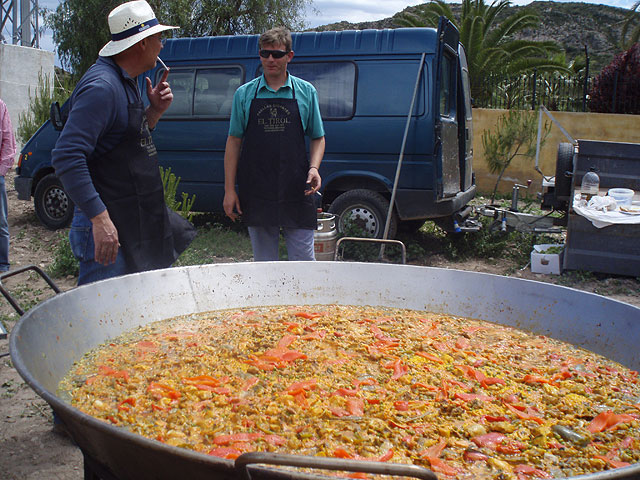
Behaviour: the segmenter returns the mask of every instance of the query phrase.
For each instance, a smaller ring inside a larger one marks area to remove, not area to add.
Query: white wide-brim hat
[[[138,0],[125,3],[112,10],[108,17],[108,22],[112,38],[99,52],[100,56],[107,57],[115,55],[127,49],[148,36],[167,30],[180,28],[178,27],[161,25],[157,19],[150,5],[144,0]]]

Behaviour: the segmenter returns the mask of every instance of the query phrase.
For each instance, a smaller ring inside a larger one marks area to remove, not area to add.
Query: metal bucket
[[[334,259],[334,256],[338,234],[335,219],[335,215],[324,212],[318,212],[317,217],[317,228],[314,234],[314,248],[316,261],[329,261]]]

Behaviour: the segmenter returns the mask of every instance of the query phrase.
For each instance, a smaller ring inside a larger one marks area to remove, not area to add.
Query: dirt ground
[[[53,431],[51,412],[47,404],[26,385],[10,363],[8,339],[2,339],[0,343],[0,448],[0,478],[6,480],[27,480],[31,479],[74,480],[83,478],[82,454],[68,438]],[[60,233],[47,230],[39,222],[34,212],[32,203],[18,200],[13,187],[13,171],[7,177],[9,204],[9,221],[11,237],[10,258],[13,270],[19,267],[33,264],[45,268],[52,262],[53,248],[58,240]],[[480,261],[453,263],[437,255],[425,260],[425,264],[436,267],[461,269],[505,275],[534,280],[557,283],[608,296],[617,300],[640,306],[640,283],[638,279],[622,277],[602,277],[568,280],[562,277],[535,274],[527,267],[513,272],[513,266],[503,261],[490,262]],[[42,301],[52,295],[45,283],[28,274],[5,279],[4,286],[24,302]],[[0,301],[0,313],[9,332],[19,317],[3,297]],[[75,287],[75,277],[54,280],[63,291]]]

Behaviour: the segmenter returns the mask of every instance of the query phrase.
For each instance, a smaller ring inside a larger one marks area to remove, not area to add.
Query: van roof
[[[437,42],[437,33],[435,28],[399,28],[401,29],[327,31],[292,33],[293,49],[297,57],[330,55],[335,56],[372,55],[390,53],[404,53],[408,54],[423,53],[435,53]],[[257,57],[259,35],[238,35],[236,36],[226,36],[168,39],[162,53],[162,58],[166,60],[198,60],[203,59]]]

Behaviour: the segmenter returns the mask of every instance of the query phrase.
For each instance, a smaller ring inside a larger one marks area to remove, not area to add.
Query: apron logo
[[[152,156],[157,154],[157,150],[154,144],[153,139],[150,132],[148,124],[148,120],[145,115],[141,123],[140,132],[140,147],[146,148],[148,156]]]
[[[291,121],[290,117],[291,113],[288,109],[281,105],[275,105],[266,105],[257,112],[257,124],[262,127],[265,133],[275,133],[284,132],[287,126]]]

